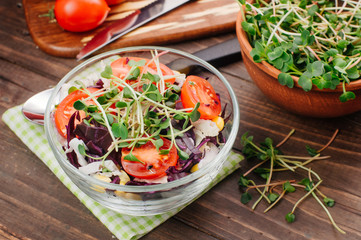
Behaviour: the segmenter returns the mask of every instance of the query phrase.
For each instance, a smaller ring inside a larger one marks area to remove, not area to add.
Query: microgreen
[[[140,160],[131,153],[130,153],[125,156],[124,157],[125,160],[132,161],[141,162],[139,163],[146,164]]]
[[[184,151],[180,150],[178,150],[178,154],[180,158],[180,159],[185,160],[189,158],[189,154]]]
[[[106,118],[108,122],[110,125],[114,123],[115,119],[115,116],[111,114],[107,113],[106,114]]]
[[[93,119],[99,123],[103,123],[103,119],[101,115],[102,114],[97,113],[99,112],[95,112],[93,113],[89,113],[89,114]]]
[[[91,126],[90,122],[86,119],[83,119],[83,121],[87,126]]]
[[[125,102],[118,101],[120,102],[116,102],[115,106],[118,108],[124,108],[128,106],[129,105]]]
[[[307,71],[303,73],[300,77],[298,83],[303,89],[303,90],[307,92],[311,90],[312,88],[312,79],[311,81],[312,75],[308,72]]]
[[[294,82],[291,76],[287,73],[280,73],[278,76],[278,80],[281,85],[286,85],[290,88],[292,88],[294,86]]]
[[[160,79],[159,75],[155,74],[152,74],[148,72],[147,73],[143,75],[143,79],[148,79],[152,82],[156,83],[160,81]]]
[[[112,123],[112,128],[111,128],[114,135],[114,137],[123,139],[127,139],[128,137],[128,130],[124,123],[114,123],[113,125]]]
[[[194,108],[190,114],[189,115],[189,116],[193,122],[197,121],[200,117],[200,113],[199,113],[198,109],[200,105],[200,104],[201,103],[197,102]]]
[[[78,88],[74,86],[71,86],[68,90],[68,94],[69,94],[77,90],[78,90]]]
[[[97,81],[97,87],[100,87],[99,91],[94,92],[90,92],[82,81],[77,81],[74,82],[77,87],[71,87],[68,92],[70,93],[79,89],[90,96],[85,99],[79,100],[74,103],[75,110],[83,111],[85,115],[80,125],[93,128],[105,132],[105,136],[111,141],[110,146],[102,149],[104,155],[95,157],[91,154],[87,155],[86,145],[79,145],[78,150],[83,156],[95,159],[100,160],[104,163],[108,156],[112,156],[113,151],[119,152],[120,148],[126,148],[130,151],[122,156],[125,160],[139,162],[146,165],[136,153],[134,149],[150,142],[154,145],[160,155],[165,155],[169,154],[171,149],[175,146],[177,150],[179,158],[183,160],[189,159],[190,155],[178,147],[176,143],[176,138],[181,137],[188,131],[193,128],[192,122],[196,121],[201,117],[198,109],[201,103],[197,103],[194,108],[180,109],[175,109],[175,104],[179,101],[181,88],[175,84],[164,81],[170,77],[162,76],[162,72],[158,70],[158,74],[143,71],[145,65],[148,61],[142,60],[138,61],[130,60],[127,63],[130,69],[126,76],[115,76],[110,66],[106,65],[101,73],[103,83]],[[152,60],[159,68],[158,54],[155,54]],[[170,140],[170,146],[165,148],[163,139],[166,138]],[[109,87],[104,88],[105,83],[109,83]],[[103,172],[109,171],[103,166]],[[104,78],[108,79],[106,82]]]
[[[347,102],[348,100],[352,100],[356,98],[355,94],[354,93],[350,91],[347,91],[343,93],[340,97],[340,101],[343,102]]]
[[[156,140],[152,143],[156,146],[157,151],[159,151],[159,148],[163,146],[164,143],[162,139],[160,138]]]
[[[190,130],[193,126],[190,121],[197,121],[200,116],[198,109],[200,105],[198,102],[193,109],[176,109],[175,104],[179,99],[180,87],[170,83],[166,83],[164,77],[150,72],[143,73],[141,69],[147,62],[143,60],[138,61],[130,60],[126,63],[130,66],[130,70],[126,76],[120,77],[115,76],[110,65],[106,65],[101,73],[101,77],[109,79],[110,87],[93,94],[89,93],[89,99],[78,100],[74,104],[74,108],[85,112],[86,118],[82,119],[86,125],[96,127],[107,128],[109,134],[113,141],[105,154],[97,159],[104,161],[112,151],[118,151],[118,148],[127,148],[130,150],[128,154],[124,156],[124,160],[141,162],[133,153],[133,149],[145,144],[150,141],[152,142],[161,155],[169,154],[171,147],[176,146],[180,159],[189,159],[189,154],[180,150],[176,144],[175,139],[182,136],[186,132]],[[163,149],[164,143],[161,137],[168,138],[171,142],[169,149]],[[86,92],[86,86],[80,82],[74,82],[78,85]],[[179,130],[173,127],[174,122],[178,122]],[[85,154],[86,150],[79,146],[79,151]],[[154,63],[159,65],[158,59],[153,59]],[[79,88],[73,87],[72,92]]]
[[[301,185],[305,186],[305,190],[308,191],[310,191],[313,187],[313,182],[311,182],[309,178],[305,178],[303,179],[298,183]]]
[[[242,27],[245,31],[251,35],[255,35],[256,34],[256,30],[254,26],[254,25],[244,21],[243,23],[242,21]]]
[[[295,191],[296,190],[294,186],[293,187],[289,181],[287,181],[287,182],[283,184],[283,190],[285,190],[287,192],[291,193]]]
[[[267,196],[270,201],[271,202],[275,202],[279,196],[280,195],[275,193],[271,193]]]
[[[74,102],[73,107],[77,110],[83,110],[87,108],[85,107],[87,107],[85,103],[82,102],[84,101],[78,100]]]
[[[238,182],[239,186],[244,187],[248,187],[250,183],[248,179],[246,177],[242,176],[241,175]]]
[[[138,61],[133,60],[129,60],[128,65],[132,67],[140,67],[145,65],[146,64],[146,60],[144,59],[142,59]]]
[[[247,192],[246,192],[242,194],[241,197],[241,202],[244,204],[246,204],[252,200],[252,198],[251,194],[250,194]]]
[[[132,72],[131,71],[127,78],[129,80],[135,80],[139,77],[140,71],[140,69],[139,68],[135,68]]]
[[[97,101],[100,102],[98,103],[102,105],[103,104],[107,103],[107,98],[105,96],[101,96],[97,98]]]
[[[309,155],[312,156],[312,157],[317,155],[318,154],[317,150],[313,148],[308,145],[306,145],[306,149]]]
[[[161,150],[159,151],[160,155],[165,155],[169,154],[170,150],[166,149]]]
[[[157,87],[153,84],[145,84],[142,86],[145,96],[146,96],[152,100],[156,102],[161,102],[162,98],[162,96],[159,91]]]
[[[290,212],[291,213],[287,213],[285,217],[286,221],[290,223],[294,222],[295,220],[295,215],[294,214]]]
[[[347,89],[346,84],[360,78],[361,70],[361,35],[360,20],[361,10],[353,2],[347,1],[343,4],[337,4],[333,1],[294,0],[290,1],[269,1],[257,0],[252,4],[242,0],[238,0],[239,4],[246,6],[243,15],[244,20],[241,24],[242,29],[247,33],[250,44],[253,48],[250,53],[255,63],[266,61],[281,71],[278,77],[279,83],[290,88],[294,88],[294,82],[291,76],[299,77],[298,83],[306,92],[315,87],[321,89],[329,89],[334,90],[339,84],[343,84],[343,92],[339,98],[342,103],[356,98],[355,94]]]
[[[169,127],[170,123],[170,119],[168,118],[160,122],[159,127],[159,128],[163,129],[167,129]]]
[[[130,87],[125,87],[123,90],[123,97],[126,98],[133,99],[134,97],[132,90],[131,91]]]
[[[110,65],[107,65],[104,70],[101,74],[102,77],[108,79],[110,79],[112,75],[112,69]]]
[[[98,107],[94,105],[88,105],[87,107],[87,111],[90,113],[92,113],[98,111]]]
[[[85,155],[86,154],[85,147],[83,144],[79,144],[78,146],[78,150],[81,155]]]
[[[329,207],[333,207],[335,203],[336,202],[332,199],[327,197],[324,198],[324,203]]]
[[[252,200],[252,194],[251,190],[255,189],[260,196],[256,200],[252,207],[253,211],[257,206],[261,200],[265,200],[270,206],[264,211],[265,213],[271,209],[288,194],[295,192],[297,187],[304,190],[304,194],[294,205],[293,209],[285,217],[286,221],[290,223],[295,222],[295,211],[298,205],[308,197],[313,197],[320,205],[326,213],[335,228],[342,233],[345,232],[337,226],[326,207],[332,207],[335,203],[334,199],[329,198],[322,193],[319,188],[322,180],[318,174],[306,166],[316,160],[328,159],[328,156],[320,156],[320,152],[326,148],[334,139],[338,131],[336,131],[329,142],[322,148],[318,151],[306,145],[306,150],[312,156],[294,156],[284,155],[280,149],[280,146],[285,143],[294,132],[293,129],[282,142],[276,145],[272,139],[268,137],[262,142],[257,145],[254,141],[254,137],[250,136],[248,132],[244,133],[241,137],[242,151],[246,158],[250,160],[258,160],[258,163],[245,173],[239,177],[238,184],[241,189],[246,188],[241,197],[241,203],[246,204]],[[307,172],[308,176],[296,183],[295,180],[272,181],[275,172],[291,171],[295,172],[298,168]],[[255,182],[247,177],[251,172],[263,178],[266,183],[257,185]],[[318,68],[314,74],[320,74]],[[318,195],[323,198],[323,202],[319,199]],[[315,181],[311,178],[315,176]]]

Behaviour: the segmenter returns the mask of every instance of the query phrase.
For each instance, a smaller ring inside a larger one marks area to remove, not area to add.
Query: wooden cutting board
[[[234,31],[236,17],[239,7],[235,0],[200,0],[187,3],[116,40],[100,50],[101,52],[122,47],[142,45],[158,45],[171,43],[220,34],[227,32]],[[103,23],[101,26],[94,30],[82,33],[73,33],[65,31],[55,22],[51,23],[47,17],[39,17],[39,15],[46,13],[54,6],[55,0],[23,0],[23,4],[28,27],[31,35],[34,41],[40,49],[53,56],[74,58],[85,44],[85,40],[89,39],[105,27],[112,23],[111,21]]]

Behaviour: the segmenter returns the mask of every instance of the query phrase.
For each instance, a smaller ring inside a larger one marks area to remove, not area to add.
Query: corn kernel
[[[111,182],[111,179],[109,177],[102,175],[96,174],[98,175],[95,175],[93,176],[99,180],[109,183]]]
[[[110,183],[111,181],[112,180],[108,177],[101,175],[97,175],[99,174],[95,175],[94,174],[94,178],[97,178],[99,180]],[[90,187],[94,190],[98,192],[103,193],[106,191],[105,188],[102,187],[97,185],[93,185],[93,187]]]
[[[214,118],[213,117],[212,121],[215,122],[216,126],[218,127],[220,131],[224,128],[224,119],[222,117],[218,116]]]
[[[120,180],[119,184],[121,185],[125,185],[129,180],[130,182],[130,179],[128,175],[124,170],[120,170],[121,173],[123,173],[119,176]]]
[[[120,177],[119,175],[120,180],[119,184],[121,185],[125,185],[129,180],[130,182],[130,179],[128,175],[124,170],[120,170],[121,174]],[[124,197],[126,196],[126,192],[122,191],[115,190],[117,191],[114,192],[117,196]]]
[[[141,200],[142,199],[140,195],[139,194],[131,193],[126,193],[124,197],[127,199],[136,200]]]
[[[126,192],[117,190],[113,192],[115,193],[115,194],[120,197],[124,197]]]
[[[193,172],[191,173],[198,171],[199,170],[198,163],[196,164],[191,168],[190,172]]]
[[[138,194],[125,192],[123,191],[115,191],[114,193],[118,196],[126,199],[133,200],[140,200],[142,199],[140,195]]]

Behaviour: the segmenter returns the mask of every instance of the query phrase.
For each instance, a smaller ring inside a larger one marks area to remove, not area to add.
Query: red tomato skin
[[[139,162],[124,160],[124,156],[129,155],[130,150],[126,148],[122,148],[122,156],[121,161],[123,169],[131,176],[143,179],[153,179],[161,177],[166,176],[166,170],[171,166],[176,166],[178,159],[177,148],[173,145],[168,155],[160,155],[151,141],[150,141],[143,145],[138,148],[134,148],[132,154],[145,163],[145,164]],[[171,142],[167,139],[163,138],[164,145],[159,149],[162,150],[169,149]],[[152,167],[149,169],[150,165]]]
[[[55,5],[54,11],[57,22],[62,28],[68,31],[75,32],[84,32],[93,29],[102,24],[109,13],[110,9],[105,0],[56,0]]]
[[[55,125],[60,135],[61,135],[66,138],[66,125],[68,125],[71,115],[76,111],[73,107],[74,102],[88,97],[88,94],[82,91],[78,90],[73,92],[68,95],[60,102],[55,111],[54,116]],[[92,88],[88,88],[87,90],[91,92],[94,92],[99,90],[100,89]],[[85,115],[84,113],[83,111],[83,115]]]
[[[182,87],[181,92],[181,100],[184,108],[194,108],[198,101],[200,104],[198,110],[201,114],[200,119],[212,119],[218,116],[221,112],[221,103],[215,91],[210,83],[206,80],[200,77],[191,75],[187,77],[185,82]]]
[[[118,4],[123,2],[126,0],[106,0],[106,1],[109,6]]]
[[[111,63],[111,66],[113,73],[114,76],[121,78],[125,77],[131,68],[128,64],[129,60],[139,61],[143,59],[147,61],[146,66],[150,60],[150,59],[135,57],[121,57]],[[149,72],[153,74],[157,74],[157,70],[156,65],[153,60],[153,62],[149,64],[147,69],[143,72],[145,73]],[[160,67],[163,75],[174,75],[173,71],[165,65],[160,63]],[[165,80],[166,83],[174,84],[176,78],[172,78],[170,79]],[[141,71],[143,70],[143,67],[140,67]]]

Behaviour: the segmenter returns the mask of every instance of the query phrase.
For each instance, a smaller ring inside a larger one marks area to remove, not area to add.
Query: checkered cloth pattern
[[[16,107],[9,109],[3,114],[2,119],[9,127],[24,143],[28,148],[38,156],[59,179],[85,206],[119,239],[138,239],[149,232],[185,207],[185,206],[167,213],[153,216],[134,216],[126,215],[107,209],[83,193],[67,176],[57,162],[51,150],[45,135],[44,129],[41,125],[36,125],[26,120],[21,113],[21,106],[16,106]],[[207,189],[208,190],[239,167],[239,162],[243,160],[243,156],[237,153],[231,152],[223,166],[221,171]]]

